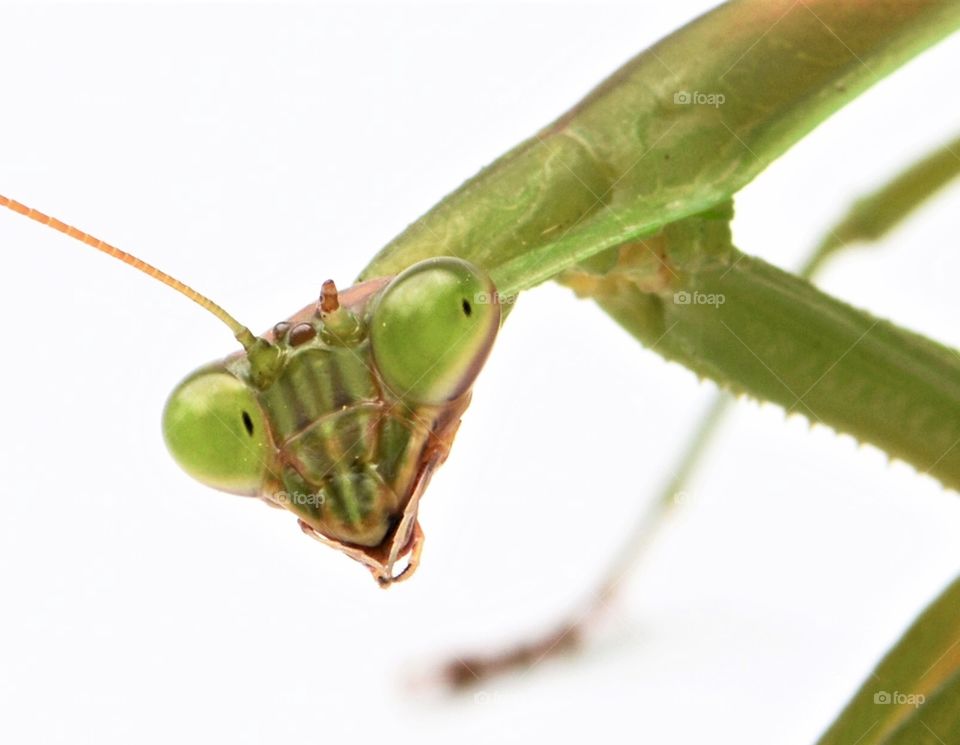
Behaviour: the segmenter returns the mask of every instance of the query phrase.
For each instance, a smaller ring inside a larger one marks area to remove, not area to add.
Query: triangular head
[[[129,265],[185,295],[226,323],[244,350],[201,368],[184,379],[169,397],[163,416],[164,437],[175,460],[194,478],[216,489],[259,498],[296,514],[304,532],[364,563],[383,587],[411,575],[423,542],[417,519],[418,502],[434,470],[444,461],[470,397],[472,386],[491,349],[501,322],[499,299],[492,281],[481,269],[461,259],[442,257],[423,260],[392,278],[371,279],[339,294],[332,281],[324,283],[320,299],[259,338],[214,302],[159,269],[91,235],[0,194],[0,205],[56,230]],[[406,556],[406,567],[395,572],[395,565]]]
[[[393,279],[373,279],[339,294],[329,281],[319,301],[279,324],[244,351],[203,367],[186,378],[170,396],[163,418],[164,436],[174,457],[191,476],[216,489],[257,497],[295,513],[306,533],[364,563],[383,586],[413,573],[422,538],[417,521],[418,502],[434,470],[444,461],[470,396],[472,385],[488,355],[500,326],[500,309],[491,280],[475,266],[456,258],[435,258],[419,262]],[[393,565],[409,554],[406,568],[397,573]]]

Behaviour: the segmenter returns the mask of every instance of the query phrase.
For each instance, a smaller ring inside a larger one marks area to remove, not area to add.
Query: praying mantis
[[[957,422],[941,415],[956,405],[956,361],[939,345],[875,320],[733,249],[725,232],[728,196],[813,123],[785,118],[764,129],[743,112],[785,101],[792,92],[780,80],[740,81],[768,90],[773,98],[736,109],[738,97],[727,91],[732,107],[715,111],[669,108],[678,80],[666,79],[662,91],[632,85],[628,71],[494,166],[444,202],[386,248],[359,277],[364,283],[399,275],[431,257],[460,257],[492,280],[483,290],[508,299],[544,280],[558,276],[597,303],[642,341],[654,342],[670,330],[657,350],[734,389],[777,402],[880,446],[951,485],[957,484],[957,462],[949,446],[957,437]],[[869,58],[874,39],[865,31],[854,51],[877,69],[890,67],[948,31],[948,6],[888,7],[889,20],[867,31],[888,34],[898,42],[875,63]],[[869,82],[853,73],[838,81],[816,81],[831,90],[834,98],[806,111],[803,116],[825,115]],[[651,111],[651,124],[638,141],[607,125],[629,110]],[[772,19],[788,12],[786,4],[734,3],[717,14],[769,13]],[[784,353],[768,340],[782,331],[779,327],[793,317],[797,347]],[[725,296],[723,306],[671,303],[677,292]],[[669,159],[673,170],[646,169],[634,179],[621,178],[640,155],[658,163]],[[706,45],[706,20],[677,42],[699,49]],[[693,145],[691,132],[711,121],[716,142]],[[685,54],[667,44],[656,53],[670,69]],[[898,408],[875,415],[874,401],[888,401]],[[910,349],[909,360],[890,362],[897,347]],[[881,387],[864,392],[863,383],[877,378]],[[739,137],[758,158],[750,158],[734,139]],[[639,76],[649,56],[630,68]],[[748,350],[759,349],[764,365],[752,358]],[[786,79],[797,70],[770,70]],[[731,58],[744,50],[745,43],[730,50]],[[766,320],[756,309],[773,309]],[[802,328],[816,330],[805,339]],[[816,12],[830,12],[813,3]]]

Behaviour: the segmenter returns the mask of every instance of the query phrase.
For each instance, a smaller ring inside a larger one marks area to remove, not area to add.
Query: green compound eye
[[[209,486],[225,491],[247,495],[259,495],[267,468],[270,440],[261,408],[247,385],[221,368],[214,366],[200,369],[181,382],[168,399],[163,416],[163,434],[170,452],[181,467],[192,477]]]
[[[446,257],[425,260],[411,266],[393,279],[376,302],[371,317],[370,334],[374,358],[379,372],[393,393],[404,400],[427,405],[439,405],[456,398],[469,389],[486,359],[498,331],[500,322],[500,308],[495,287],[487,275],[474,265],[460,259]]]

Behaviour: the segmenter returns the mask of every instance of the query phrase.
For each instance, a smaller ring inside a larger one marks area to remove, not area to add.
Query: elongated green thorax
[[[460,259],[430,259],[412,267],[392,280],[372,279],[339,295],[329,282],[319,303],[308,307],[265,334],[258,347],[202,368],[187,378],[170,397],[164,417],[165,436],[173,454],[188,473],[211,486],[236,493],[254,495],[296,514],[305,532],[365,563],[383,585],[398,579],[392,567],[399,558],[419,548],[418,501],[433,471],[446,457],[462,414],[470,402],[471,386],[491,348],[501,319],[495,291],[487,276]]]

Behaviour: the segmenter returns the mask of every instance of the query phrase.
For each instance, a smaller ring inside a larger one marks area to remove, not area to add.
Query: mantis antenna
[[[245,349],[249,350],[257,339],[249,329],[241,324],[216,303],[175,278],[132,255],[57,219],[0,194],[0,205],[44,225],[48,226],[121,261],[172,288],[195,302],[225,323]]]

